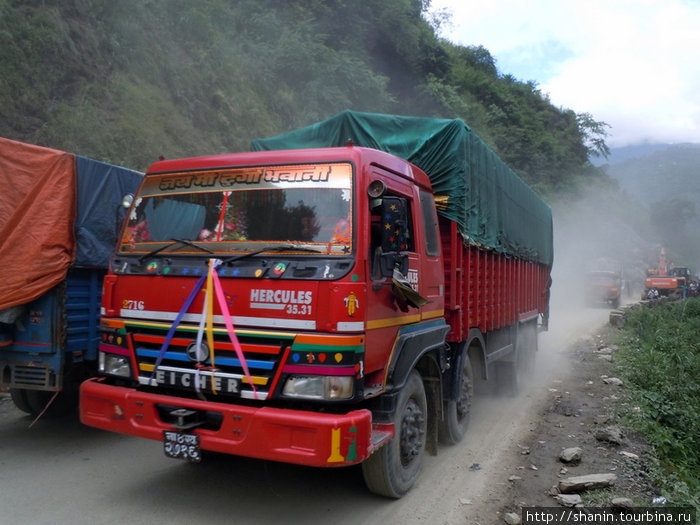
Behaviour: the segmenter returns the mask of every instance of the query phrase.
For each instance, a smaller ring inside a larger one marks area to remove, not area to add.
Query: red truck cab
[[[81,420],[88,425],[160,440],[174,451],[179,440],[194,439],[198,448],[316,466],[333,466],[361,462],[395,434],[393,420],[372,417],[369,407],[374,396],[402,388],[417,360],[430,349],[441,352],[448,329],[444,319],[444,275],[435,207],[428,178],[422,171],[391,155],[365,148],[343,148],[238,154],[159,162],[151,167],[137,196],[104,287],[102,311],[101,377],[82,385]],[[404,278],[398,280],[410,297],[397,296],[395,270]],[[420,306],[412,305],[411,291],[423,299]],[[229,317],[234,331],[227,330],[224,315]],[[196,439],[182,435],[194,430]]]

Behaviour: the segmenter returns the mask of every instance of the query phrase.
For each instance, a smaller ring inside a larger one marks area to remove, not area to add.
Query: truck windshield
[[[335,255],[352,254],[352,166],[347,163],[324,163],[312,165],[250,167],[148,175],[133,205],[121,239],[120,249],[121,253],[148,253],[176,240],[189,241],[216,254],[242,253],[259,250],[263,247],[275,248],[276,244],[295,245],[306,253],[310,251]],[[173,253],[203,253],[188,243],[182,242],[182,247]]]

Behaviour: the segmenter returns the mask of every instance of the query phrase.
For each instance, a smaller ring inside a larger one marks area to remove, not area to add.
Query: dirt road
[[[76,418],[57,420],[41,419],[30,428],[32,419],[14,408],[7,394],[0,394],[0,523],[63,524],[166,523],[170,525],[199,523],[284,524],[429,524],[504,523],[498,514],[505,501],[514,452],[530,435],[542,416],[542,408],[549,400],[551,382],[566,376],[572,365],[572,354],[566,350],[579,338],[592,333],[607,322],[608,309],[575,309],[569,312],[565,307],[553,308],[550,332],[541,334],[538,381],[516,399],[485,395],[476,400],[469,431],[460,445],[440,448],[439,456],[427,458],[419,482],[407,496],[397,501],[384,499],[366,492],[359,469],[323,470],[224,456],[194,466],[164,457],[161,443],[113,434],[81,426]]]

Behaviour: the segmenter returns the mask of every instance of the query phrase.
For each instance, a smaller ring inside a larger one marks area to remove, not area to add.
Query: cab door
[[[420,258],[416,250],[416,230],[415,219],[417,215],[415,189],[412,185],[374,169],[370,180],[382,180],[387,187],[381,196],[370,199],[369,207],[370,229],[368,252],[368,267],[369,282],[367,298],[366,345],[365,368],[368,373],[385,368],[401,327],[419,321],[421,317],[419,308],[410,305],[406,300],[395,293],[394,274],[396,270],[413,289],[420,275]]]

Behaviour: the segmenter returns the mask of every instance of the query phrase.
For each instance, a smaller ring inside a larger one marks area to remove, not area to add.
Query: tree
[[[583,137],[583,141],[587,148],[590,155],[607,159],[610,154],[609,147],[605,144],[605,139],[608,135],[607,128],[611,127],[607,123],[600,121],[595,121],[591,115],[587,113],[577,114],[577,122]]]

